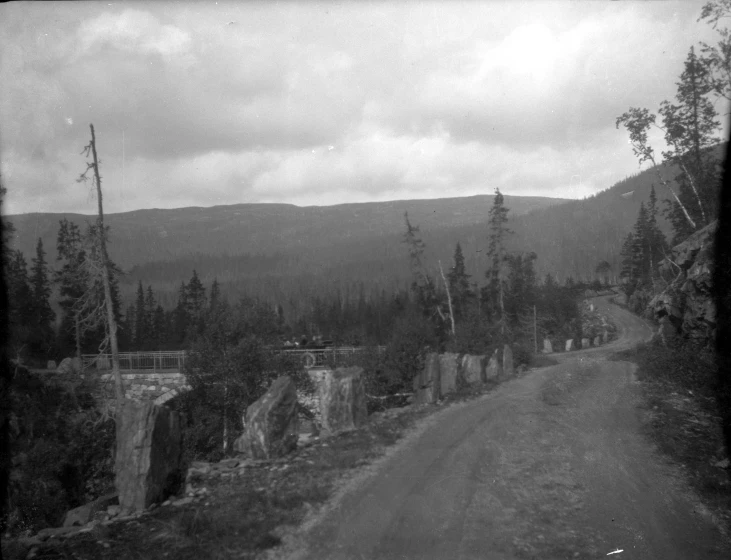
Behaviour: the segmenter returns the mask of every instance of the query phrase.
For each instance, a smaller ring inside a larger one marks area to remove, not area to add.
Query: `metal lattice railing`
[[[121,352],[118,354],[119,358],[120,371],[129,371],[142,370],[155,372],[160,371],[170,371],[183,372],[184,363],[186,355],[186,351],[161,351],[157,352]],[[99,371],[111,371],[112,367],[112,359],[111,354],[87,354],[82,356],[82,365],[85,370],[91,369],[95,369]]]
[[[186,356],[186,351],[158,351],[154,352],[119,352],[120,371],[144,371],[159,372],[168,371],[183,372]],[[286,354],[292,354],[299,357],[305,369],[325,365],[332,361],[337,362],[350,356],[363,353],[367,349],[363,347],[327,347],[325,348],[301,348],[283,349],[282,352]],[[84,370],[111,371],[112,367],[112,359],[111,354],[88,354],[82,355],[82,365]],[[381,346],[376,348],[379,353],[384,351],[386,347]]]

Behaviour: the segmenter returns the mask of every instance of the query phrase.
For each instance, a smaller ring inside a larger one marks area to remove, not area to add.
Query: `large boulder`
[[[69,357],[63,359],[56,369],[57,373],[64,374],[73,374],[80,373],[81,369],[78,365],[78,359],[73,359]]]
[[[462,359],[461,368],[464,381],[468,384],[472,385],[485,382],[485,355],[464,355]]]
[[[499,351],[497,348],[493,353],[489,360],[485,370],[485,374],[486,380],[490,380],[494,381],[502,377],[502,369],[499,358]]]
[[[245,453],[256,459],[269,459],[283,456],[295,450],[297,446],[298,434],[298,404],[296,386],[292,379],[287,376],[281,376],[274,381],[266,393],[247,408],[245,419],[245,434],[235,442],[235,450]]]
[[[367,408],[365,386],[362,367],[350,367],[348,368],[338,368],[333,371],[327,371],[320,385],[320,410],[323,430],[327,435],[354,429],[363,424],[367,421]]]
[[[157,405],[149,401],[139,402],[125,400],[117,414],[117,437],[115,471],[116,477],[115,483],[119,494],[119,504],[124,512],[140,511],[177,490],[176,486],[181,480],[181,466],[182,434],[179,414],[166,407]]]
[[[439,355],[440,383],[440,392],[442,396],[444,396],[456,390],[458,385],[459,367],[458,354],[454,353],[447,353]]]
[[[546,338],[543,342],[543,348],[542,353],[547,354],[553,353],[553,348],[552,344],[550,340]]]
[[[510,378],[514,376],[515,372],[513,354],[512,350],[509,345],[505,344],[503,351],[502,367],[503,365],[503,374],[505,378]]]
[[[413,380],[414,400],[414,404],[426,404],[433,403],[439,400],[440,396],[440,362],[439,355],[435,353],[431,353],[426,356],[424,368]]]
[[[82,526],[92,521],[94,514],[100,511],[106,511],[108,506],[118,504],[118,492],[113,492],[102,496],[88,503],[68,511],[64,519],[63,527]]]

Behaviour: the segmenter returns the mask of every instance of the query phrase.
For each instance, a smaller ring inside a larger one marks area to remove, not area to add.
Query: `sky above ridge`
[[[706,22],[697,22],[703,2],[322,2],[280,2],[261,3],[69,2],[8,3],[0,6],[0,170],[8,191],[4,212],[95,212],[96,204],[89,185],[75,182],[86,165],[82,150],[89,140],[89,123],[95,124],[106,212],[257,202],[281,202],[306,205],[491,194],[496,187],[508,195],[580,198],[597,192],[639,170],[625,131],[615,129],[616,117],[633,105],[656,111],[662,100],[671,100],[689,48],[700,41],[715,42],[717,34]]]

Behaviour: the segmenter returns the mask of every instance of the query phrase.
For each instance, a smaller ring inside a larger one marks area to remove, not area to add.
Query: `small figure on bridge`
[[[307,346],[308,342],[307,336],[303,334],[301,338],[300,345],[302,347]]]

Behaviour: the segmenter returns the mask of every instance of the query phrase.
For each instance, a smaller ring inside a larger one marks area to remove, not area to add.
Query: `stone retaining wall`
[[[122,379],[125,392],[127,398],[137,401],[151,400],[156,404],[163,404],[189,388],[184,374],[180,373],[122,373]],[[114,381],[111,373],[101,375],[101,398],[114,398]]]

